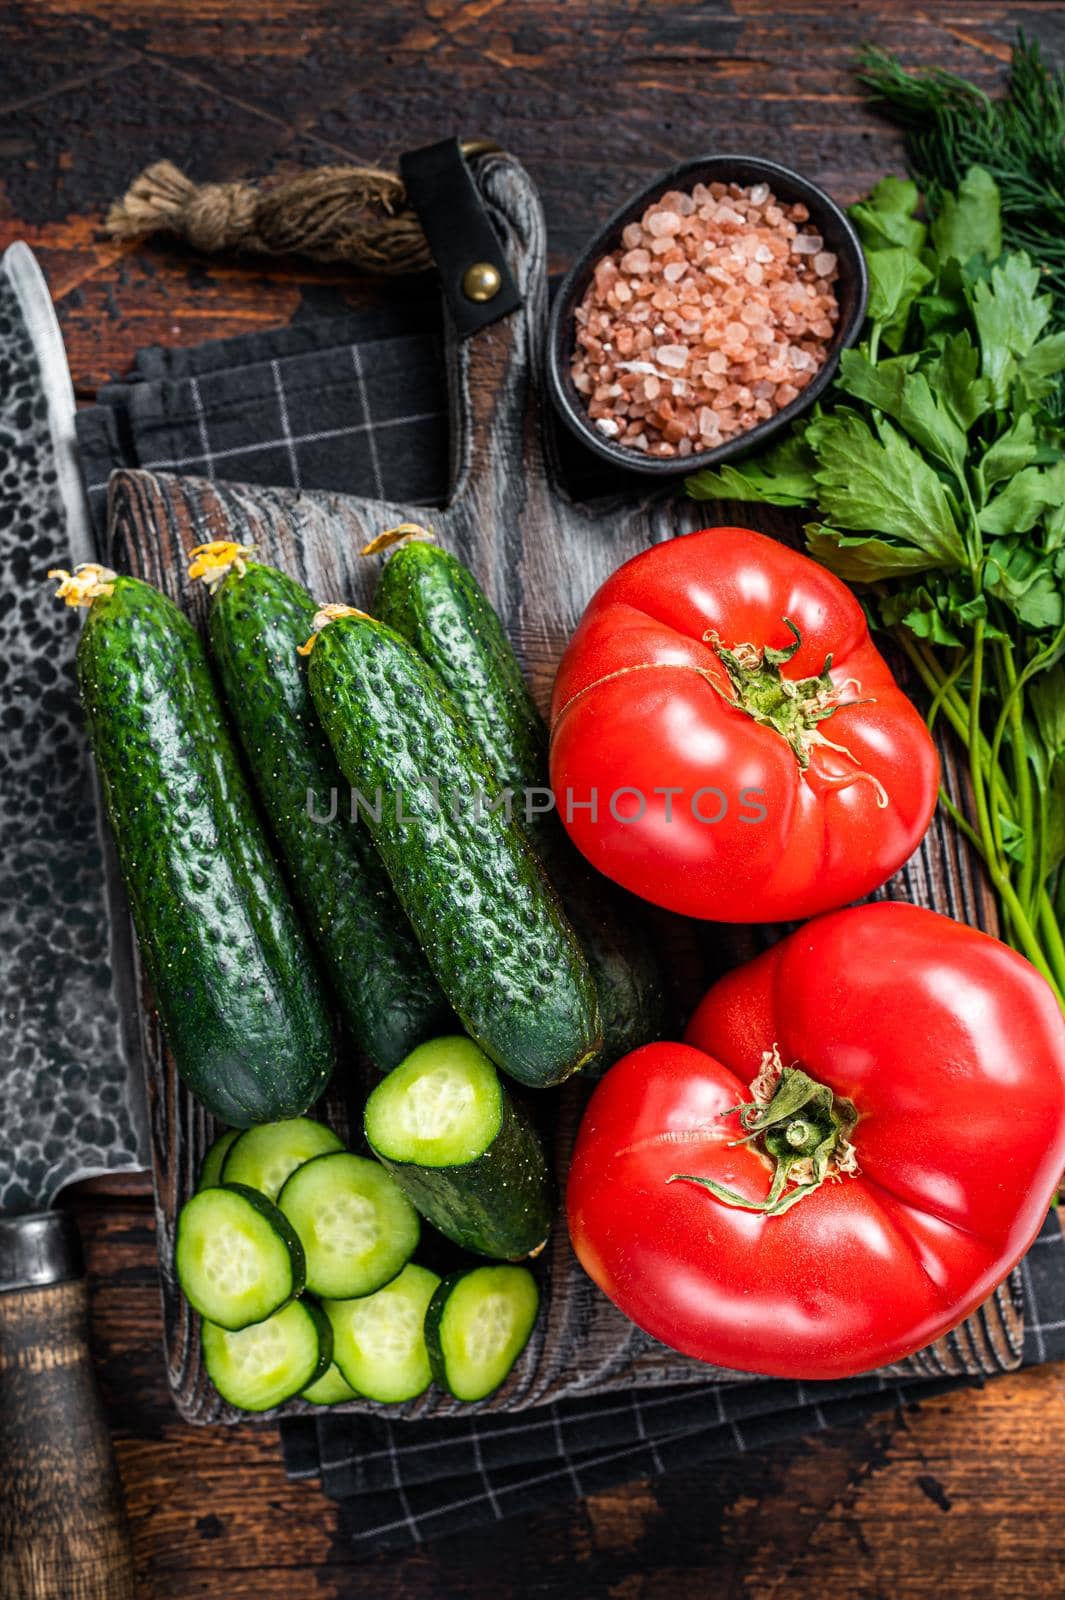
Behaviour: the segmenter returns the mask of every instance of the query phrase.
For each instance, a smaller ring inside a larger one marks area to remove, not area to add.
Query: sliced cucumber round
[[[541,1248],[548,1234],[553,1214],[553,1184],[543,1148],[529,1119],[513,1100],[489,1058],[470,1038],[450,1035],[419,1046],[372,1091],[365,1108],[364,1130],[369,1144],[425,1218],[462,1248],[494,1258],[519,1259]]]
[[[458,1035],[441,1038],[418,1047],[370,1094],[365,1113],[365,1129],[372,1147],[393,1161],[442,1168],[468,1164],[483,1155],[500,1130],[503,1093],[498,1073],[489,1058],[472,1040]]]
[[[376,1161],[346,1152],[323,1154],[301,1165],[285,1183],[277,1202],[300,1238],[306,1258],[306,1285],[313,1293],[329,1299],[343,1299],[370,1294],[396,1276],[414,1252],[420,1237],[420,1221],[416,1210],[389,1173]]]
[[[265,1411],[322,1380],[331,1368],[332,1332],[330,1323],[318,1307],[296,1300],[260,1323],[234,1332],[208,1322],[203,1323],[202,1342],[206,1370],[220,1395],[235,1406],[251,1412]]]
[[[409,1263],[393,1281],[371,1295],[359,1299],[327,1300],[322,1306],[333,1327],[334,1360],[349,1385],[361,1395],[381,1402],[397,1403],[414,1398],[427,1388],[432,1377],[424,1335],[425,1314],[440,1280],[438,1275],[421,1266]]]
[[[240,1186],[203,1188],[186,1203],[179,1214],[175,1252],[175,1270],[182,1288],[192,1307],[209,1321],[228,1331],[237,1331],[264,1320],[302,1292],[305,1279],[304,1253],[294,1227],[273,1203],[254,1190]]]
[[[219,1185],[222,1180],[222,1170],[229,1151],[233,1144],[241,1135],[241,1129],[227,1129],[212,1143],[205,1156],[200,1170],[197,1186],[197,1191]]]
[[[323,1123],[306,1117],[298,1117],[255,1127],[241,1133],[225,1158],[221,1181],[246,1185],[275,1200],[292,1172],[308,1161],[322,1154],[343,1150],[342,1140]]]
[[[328,1406],[339,1404],[357,1397],[354,1391],[343,1376],[335,1362],[331,1362],[327,1370],[301,1392],[301,1398],[315,1405]]]
[[[540,1297],[537,1283],[528,1269],[510,1265],[487,1265],[450,1275],[436,1288],[426,1314],[425,1337],[434,1378],[459,1400],[474,1401],[486,1397],[503,1383],[530,1338],[538,1314]]]

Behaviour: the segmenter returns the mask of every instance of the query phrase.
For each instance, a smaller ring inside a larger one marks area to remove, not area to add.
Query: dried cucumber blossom
[[[310,655],[321,631],[331,623],[341,618],[353,618],[369,621],[373,620],[368,613],[342,603],[325,603],[320,605],[313,620],[313,630],[307,641],[301,646],[297,646],[297,653],[305,657]]]
[[[71,608],[89,606],[98,596],[111,594],[117,574],[113,570],[96,563],[81,563],[71,572],[61,569],[50,569],[47,574],[48,580],[59,580],[59,587],[56,592],[56,598],[62,600]]]
[[[246,559],[255,553],[256,546],[243,544],[233,541],[214,541],[193,548],[189,553],[188,577],[193,580],[201,579],[212,595],[231,570],[235,570],[238,576],[243,577],[246,571]]]

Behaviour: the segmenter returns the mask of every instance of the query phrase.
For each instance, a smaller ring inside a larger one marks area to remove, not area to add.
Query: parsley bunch
[[[931,224],[917,219],[917,185],[890,176],[850,212],[869,262],[870,294],[865,342],[844,353],[828,406],[799,422],[784,443],[758,458],[688,478],[691,496],[815,507],[819,519],[806,525],[808,548],[817,559],[863,592],[872,623],[895,636],[928,693],[928,726],[946,718],[968,753],[973,815],[966,818],[943,792],[941,800],[986,863],[1011,941],[1045,974],[1065,1007],[1065,518],[1065,438],[1053,399],[1065,359],[1065,332],[1053,332],[1053,300],[1043,289],[1043,273],[1024,250],[1003,252],[1000,192],[987,169],[975,165],[952,192],[942,192]]]

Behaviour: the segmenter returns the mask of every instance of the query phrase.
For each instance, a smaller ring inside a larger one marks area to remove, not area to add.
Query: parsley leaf
[[[840,407],[809,425],[805,436],[817,455],[816,481],[820,506],[829,522],[847,530],[867,530],[892,536],[893,540],[922,554],[922,568],[949,567],[965,562],[966,550],[942,482],[925,459],[889,421],[880,418],[871,425],[850,408]],[[908,572],[918,569],[910,555],[901,563]]]
[[[1016,358],[1029,357],[1051,315],[1052,303],[1048,295],[1037,293],[1041,275],[1024,252],[1004,258],[1003,263],[992,268],[988,278],[976,281],[972,290],[972,312],[980,343],[982,374],[989,382],[993,403],[1000,408],[1006,406],[1010,382],[1016,370]]]
[[[973,166],[962,180],[955,194],[945,193],[938,213],[931,226],[931,240],[937,254],[942,260],[952,258],[965,265],[978,255],[994,262],[1002,252],[1001,208],[998,187],[985,167]]]
[[[685,480],[688,493],[697,500],[730,500],[766,503],[791,507],[807,505],[817,492],[812,472],[816,462],[813,454],[804,441],[800,431],[789,435],[778,445],[761,456],[736,465],[726,464],[719,469],[704,469]]]
[[[866,250],[872,252],[898,245],[917,256],[924,246],[928,228],[913,217],[919,202],[918,185],[889,174],[878,183],[866,200],[851,206],[848,213]]]
[[[1024,410],[1014,420],[1010,427],[991,443],[979,463],[979,472],[985,491],[1004,479],[1009,479],[1034,462],[1038,451],[1034,421],[1030,412]]]
[[[1047,510],[1060,505],[1065,497],[1065,462],[1046,470],[1031,465],[1015,473],[1004,489],[981,510],[978,516],[978,525],[983,532],[999,535],[1026,532],[1033,528]]]
[[[989,385],[979,375],[980,354],[966,327],[955,333],[942,336],[929,355],[922,355],[921,368],[930,386],[960,426],[968,432],[974,422],[991,408]]]
[[[824,523],[815,522],[806,525],[805,531],[808,549],[814,557],[845,581],[858,584],[871,584],[906,573],[919,573],[928,570],[927,554],[917,548],[909,548],[867,535],[851,535]]]
[[[899,350],[904,337],[910,309],[919,294],[932,280],[932,274],[911,251],[900,247],[873,251],[867,257],[869,280],[868,314],[873,321],[881,325],[884,342],[890,349]]]

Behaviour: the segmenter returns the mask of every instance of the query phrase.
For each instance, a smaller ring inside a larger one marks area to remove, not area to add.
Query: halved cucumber
[[[322,1154],[344,1150],[343,1142],[333,1131],[322,1123],[305,1116],[257,1126],[242,1133],[226,1156],[222,1173],[222,1182],[248,1185],[274,1201],[291,1174],[301,1165]]]
[[[241,1129],[227,1129],[212,1143],[205,1156],[200,1170],[197,1186],[197,1191],[219,1185],[222,1180],[222,1171],[228,1152],[235,1141],[240,1135]]]
[[[301,1391],[301,1397],[314,1405],[330,1406],[350,1400],[357,1397],[354,1391],[343,1376],[335,1362],[331,1362],[328,1368],[323,1374]]]
[[[458,1400],[473,1401],[486,1397],[503,1383],[530,1338],[539,1310],[539,1289],[531,1273],[523,1267],[499,1265],[478,1267],[451,1275],[442,1281],[434,1293],[426,1314],[425,1335],[433,1376]]]
[[[547,1162],[535,1129],[512,1099],[487,1055],[468,1037],[450,1036],[419,1046],[372,1091],[364,1112],[364,1129],[369,1144],[425,1218],[449,1239],[478,1254],[509,1259],[524,1257],[544,1245],[553,1215],[553,1187]]]
[[[441,1278],[420,1265],[408,1264],[396,1279],[375,1293],[359,1299],[327,1300],[322,1306],[333,1328],[334,1360],[347,1382],[361,1395],[374,1400],[397,1403],[416,1397],[427,1388],[432,1378],[423,1330],[426,1312]]]
[[[277,1202],[302,1242],[306,1260],[306,1286],[311,1292],[333,1300],[371,1294],[398,1274],[416,1249],[421,1231],[418,1214],[397,1183],[381,1165],[373,1160],[343,1151],[319,1156],[299,1167],[285,1183]]]
[[[267,1410],[320,1381],[331,1368],[332,1326],[318,1307],[297,1300],[258,1324],[239,1331],[229,1331],[206,1321],[202,1328],[202,1344],[206,1369],[220,1396],[242,1409],[254,1412]]]
[[[276,1205],[257,1192],[242,1185],[204,1188],[188,1200],[179,1213],[175,1251],[175,1270],[182,1288],[192,1307],[209,1321],[228,1331],[237,1331],[266,1319],[303,1291],[305,1276],[304,1253],[295,1229]]]

